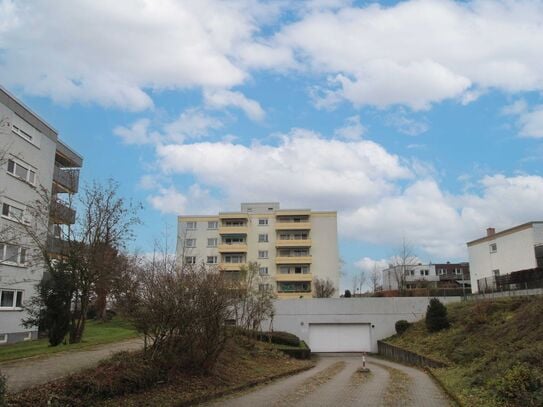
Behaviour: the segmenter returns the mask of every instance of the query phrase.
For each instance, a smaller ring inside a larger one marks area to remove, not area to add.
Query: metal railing
[[[60,185],[64,188],[70,192],[74,193],[78,192],[79,182],[79,169],[70,168],[72,169],[62,168],[55,164],[53,175],[54,182]]]
[[[55,221],[55,223],[70,224],[74,224],[76,217],[76,212],[61,201],[57,200],[52,200],[50,210],[50,215]]]

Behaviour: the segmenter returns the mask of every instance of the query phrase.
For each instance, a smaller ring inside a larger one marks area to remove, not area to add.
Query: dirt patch
[[[297,404],[301,400],[309,394],[315,392],[317,388],[326,383],[344,369],[346,364],[344,361],[338,361],[312,376],[307,379],[299,385],[291,392],[283,396],[274,406],[292,406]]]

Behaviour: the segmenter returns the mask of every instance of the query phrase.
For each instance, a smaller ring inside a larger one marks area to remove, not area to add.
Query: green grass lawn
[[[130,324],[118,318],[112,320],[107,322],[89,321],[87,323],[82,342],[77,344],[59,345],[55,347],[49,346],[47,338],[43,339],[0,346],[0,362],[34,356],[50,354],[67,351],[72,351],[91,346],[116,342],[136,337],[137,334]]]

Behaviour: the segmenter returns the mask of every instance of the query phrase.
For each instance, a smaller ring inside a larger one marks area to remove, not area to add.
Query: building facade
[[[487,279],[491,280],[495,277],[507,275],[515,271],[534,269],[538,267],[543,267],[543,221],[534,221],[495,233],[495,228],[488,228],[486,236],[467,243],[471,270],[471,282],[472,292],[476,293],[480,291],[479,285]]]
[[[388,269],[383,270],[383,290],[398,290],[402,285],[404,289],[425,288],[457,288],[468,287],[470,283],[470,268],[469,263],[448,263],[433,264],[401,265],[390,265]]]
[[[307,209],[291,210],[281,210],[278,203],[242,203],[240,212],[223,212],[213,216],[179,216],[178,221],[178,231],[177,254],[179,260],[185,264],[201,264],[216,265],[221,271],[235,278],[242,268],[250,262],[258,263],[262,289],[273,290],[280,299],[289,298],[309,298],[313,296],[313,279],[329,279],[336,289],[335,297],[339,295],[339,258],[337,236],[337,212],[320,212]]]
[[[79,169],[82,165],[82,158],[71,149],[59,140],[57,131],[8,92],[0,86],[0,205],[1,209],[0,220],[0,344],[33,339],[37,337],[37,327],[29,328],[22,327],[21,322],[25,315],[22,305],[35,294],[35,287],[43,275],[43,267],[36,257],[37,245],[28,235],[27,230],[31,228],[41,247],[46,247],[54,255],[60,255],[62,247],[61,235],[62,229],[75,222],[75,212],[61,198],[67,194],[77,192]],[[41,220],[33,218],[30,208],[45,199],[45,211]]]

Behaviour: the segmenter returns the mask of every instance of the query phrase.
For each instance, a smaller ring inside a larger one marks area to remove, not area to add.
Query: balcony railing
[[[276,264],[309,264],[312,262],[312,258],[309,254],[305,256],[280,256],[276,257]]]
[[[222,225],[222,223],[219,227],[219,234],[245,234],[245,236],[248,232],[248,228],[246,224],[240,225]]]
[[[75,222],[76,214],[75,210],[72,209],[60,201],[54,199],[51,203],[50,212],[50,216],[54,221],[54,223],[61,224],[74,224]]]
[[[68,252],[69,246],[68,242],[59,238],[51,236],[48,236],[47,241],[47,248],[49,253],[53,255],[61,256],[62,255],[66,255]]]
[[[276,274],[274,277],[276,281],[281,282],[288,282],[293,281],[291,282],[304,281],[312,281],[313,277],[311,273],[307,273],[303,274],[299,273],[300,274]]]
[[[219,247],[218,248],[219,252],[226,253],[234,253],[243,252],[241,253],[247,252],[247,244],[245,243],[222,243],[217,246]]]
[[[55,165],[53,175],[53,181],[61,188],[56,188],[55,192],[66,192],[77,193],[79,184],[79,169],[69,169],[58,167],[60,166]]]
[[[294,238],[290,239],[285,239],[279,238],[276,242],[276,247],[310,247],[312,243],[310,239],[298,239]]]
[[[311,228],[311,224],[309,221],[305,222],[288,222],[280,221],[282,222],[277,222],[275,225],[276,230],[310,230]]]

